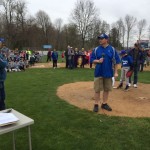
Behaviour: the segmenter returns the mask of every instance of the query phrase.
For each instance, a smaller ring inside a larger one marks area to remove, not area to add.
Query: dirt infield
[[[53,66],[52,62],[47,62],[49,63],[36,63],[32,66],[29,68],[52,68]],[[58,68],[63,67],[65,67],[65,63],[57,63]]]
[[[113,110],[114,111],[110,112],[100,109],[99,113],[102,114],[106,114],[112,116],[120,116],[139,117],[150,117],[150,110],[149,112],[150,104],[150,84],[143,84],[139,83],[138,86],[138,88],[131,87],[129,91],[125,91],[122,89],[113,89],[109,96],[109,103]],[[93,88],[93,82],[75,82],[77,83],[72,83],[63,85],[59,87],[57,91],[57,95],[62,99],[73,105],[74,105],[82,109],[87,109],[91,111],[92,111],[94,102],[93,97],[94,93]]]

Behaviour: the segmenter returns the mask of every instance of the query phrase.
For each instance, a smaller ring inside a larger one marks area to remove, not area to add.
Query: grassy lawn
[[[117,117],[112,117],[93,113],[87,110],[82,110],[71,105],[56,96],[56,91],[59,86],[67,83],[81,81],[93,81],[93,69],[83,69],[69,70],[64,68],[54,69],[29,69],[24,72],[12,73],[8,73],[6,83],[5,82],[7,95],[6,102],[8,108],[13,108],[22,113],[34,119],[35,124],[31,126],[32,138],[32,144],[33,150],[149,150],[150,146],[150,118],[139,118]],[[16,150],[28,150],[28,139],[27,128],[23,128],[16,131]],[[0,136],[0,150],[12,150],[12,134],[8,133]],[[150,84],[149,75],[150,77],[150,72],[143,72],[139,74],[139,81],[145,83]]]

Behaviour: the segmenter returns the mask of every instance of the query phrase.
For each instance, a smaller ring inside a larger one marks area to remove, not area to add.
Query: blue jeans
[[[69,68],[72,69],[74,68],[74,63],[72,58],[68,60],[69,64]]]
[[[137,84],[138,80],[138,78],[139,66],[134,66],[133,70],[135,71],[133,71],[134,75],[133,80],[133,84]],[[129,83],[131,83],[131,76],[129,79]]]
[[[0,81],[0,110],[4,110],[5,108],[5,101],[4,103],[5,99],[5,94],[4,81]]]

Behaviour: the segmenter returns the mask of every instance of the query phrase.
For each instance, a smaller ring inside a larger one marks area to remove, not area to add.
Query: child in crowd
[[[126,76],[127,72],[133,68],[133,60],[131,56],[129,56],[125,50],[123,50],[120,52],[121,58],[121,72],[120,83],[117,88],[118,89],[123,87],[123,81],[126,81],[126,86],[124,90],[127,91],[128,91],[129,87],[129,77]]]

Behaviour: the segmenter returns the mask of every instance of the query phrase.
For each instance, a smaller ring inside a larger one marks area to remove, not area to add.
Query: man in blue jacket
[[[6,70],[5,69],[7,65],[6,54],[5,52],[1,51],[0,56],[0,110],[4,110],[5,108],[5,101],[4,103],[5,99],[5,93],[4,82],[6,78]],[[0,48],[2,44],[2,43],[0,40]]]
[[[103,92],[103,98],[101,108],[106,110],[108,111],[112,111],[112,108],[107,104],[108,100],[109,93],[112,89],[112,77],[114,76],[115,78],[118,77],[118,67],[117,67],[120,62],[120,59],[118,54],[114,48],[110,45],[108,43],[108,39],[109,39],[108,35],[104,34],[102,34],[98,36],[98,38],[100,45],[93,50],[91,57],[90,62],[96,64],[95,68],[94,79],[95,100],[95,102],[93,111],[98,113],[99,109],[100,93],[102,90]],[[113,65],[115,66],[113,71]]]

